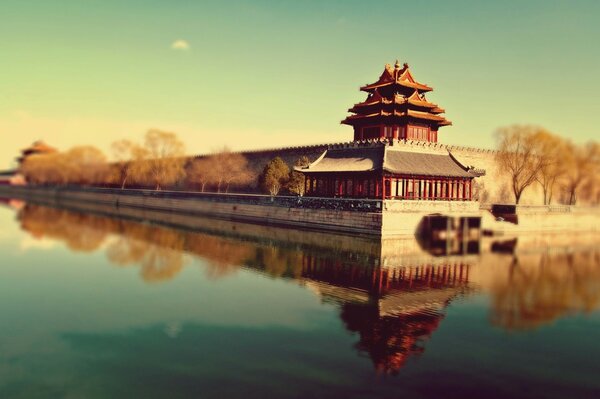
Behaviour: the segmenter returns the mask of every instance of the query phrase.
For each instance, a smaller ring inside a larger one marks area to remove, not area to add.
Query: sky
[[[600,103],[600,54],[597,43],[600,38],[600,1],[360,1],[218,1],[88,0],[68,1],[0,0],[0,140],[0,168],[9,167],[20,150],[39,138],[62,150],[79,145],[95,145],[108,153],[111,142],[123,138],[140,140],[150,127],[178,133],[190,154],[212,151],[226,145],[235,150],[347,141],[352,139],[352,128],[340,123],[351,106],[367,97],[358,87],[376,81],[386,63],[408,62],[416,79],[435,88],[428,99],[441,105],[454,125],[440,129],[440,142],[493,149],[495,129],[512,124],[537,124],[580,143],[596,138],[598,127],[590,121]]]

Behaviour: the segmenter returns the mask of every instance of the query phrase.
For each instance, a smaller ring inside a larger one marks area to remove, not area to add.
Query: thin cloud
[[[178,39],[171,44],[171,49],[185,51],[189,50],[191,46],[190,45],[186,40]]]

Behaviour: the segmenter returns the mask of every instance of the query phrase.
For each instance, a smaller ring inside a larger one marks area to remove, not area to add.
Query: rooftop
[[[314,162],[307,167],[295,169],[305,173],[352,172],[365,172],[382,171],[395,174],[419,176],[464,177],[475,177],[481,175],[484,171],[478,171],[463,165],[453,157],[451,153],[441,154],[422,152],[406,151],[383,142],[381,143],[371,143],[367,145],[362,145],[339,147],[332,147],[327,150]]]

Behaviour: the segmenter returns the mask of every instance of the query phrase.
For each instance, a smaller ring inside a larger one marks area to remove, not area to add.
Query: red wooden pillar
[[[473,180],[471,178],[469,181],[469,201],[472,201],[473,196],[472,191],[472,184]]]
[[[459,194],[460,186],[459,181],[460,180],[456,179],[454,181],[455,186],[454,195],[454,200],[458,200],[459,198]]]
[[[400,184],[399,190],[400,190],[398,195],[402,198],[400,199],[405,199],[405,188],[406,186],[404,177],[403,176],[400,180],[399,178],[399,186]]]
[[[429,179],[427,181],[427,186],[428,190],[427,194],[428,200],[432,200],[433,198],[433,186],[432,181],[433,180]]]
[[[446,178],[445,181],[445,198],[446,200],[450,200],[450,179]]]

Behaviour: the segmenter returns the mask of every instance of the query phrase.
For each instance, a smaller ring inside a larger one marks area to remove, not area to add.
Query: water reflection
[[[494,324],[510,330],[522,330],[533,329],[554,321],[564,316],[580,312],[588,313],[600,307],[600,253],[597,249],[587,251],[557,253],[545,252],[512,256],[503,280],[500,279],[490,287],[492,295],[492,320]]]
[[[274,278],[293,280],[319,296],[323,302],[337,305],[341,321],[347,330],[357,334],[356,350],[370,357],[376,369],[383,373],[397,373],[410,358],[423,352],[426,344],[444,319],[448,305],[457,298],[483,292],[489,295],[491,302],[490,320],[493,324],[507,330],[535,329],[570,314],[595,311],[600,305],[600,253],[594,244],[596,236],[572,246],[556,245],[562,241],[554,237],[542,246],[538,237],[487,243],[481,246],[481,253],[464,256],[434,256],[413,239],[393,240],[376,240],[273,228],[127,209],[116,218],[100,215],[111,210],[98,207],[90,213],[30,204],[18,208],[18,218],[21,228],[37,238],[49,238],[63,242],[70,250],[80,252],[104,251],[108,260],[119,267],[139,267],[141,279],[148,282],[166,282],[179,274],[192,258],[202,258],[208,278],[218,279],[234,274],[242,268]]]

